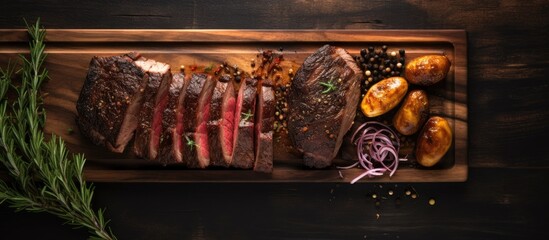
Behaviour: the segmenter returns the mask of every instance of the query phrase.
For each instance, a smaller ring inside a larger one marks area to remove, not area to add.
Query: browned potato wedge
[[[412,60],[406,65],[405,70],[405,77],[410,83],[423,86],[429,86],[434,84],[440,81],[446,77],[449,71],[451,63],[446,56],[440,55],[425,55]]]
[[[442,157],[446,154],[452,143],[452,131],[448,122],[442,117],[435,116],[428,119],[418,138],[416,148],[416,153],[415,155],[418,163],[423,166],[430,167],[438,163]]]
[[[411,90],[408,94],[403,103],[395,115],[393,119],[393,124],[396,130],[400,133],[404,135],[411,135],[417,132],[423,125],[427,119],[429,114],[429,103],[427,95],[425,91],[421,90]]]
[[[361,109],[365,116],[370,117],[375,117],[383,114],[389,111],[395,107],[402,99],[405,95],[408,89],[408,83],[404,78],[400,77],[392,77],[383,80],[373,85],[368,91],[364,97],[361,103]]]

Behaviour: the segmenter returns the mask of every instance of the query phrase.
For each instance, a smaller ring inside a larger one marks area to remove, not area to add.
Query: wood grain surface
[[[442,182],[465,181],[467,177],[467,95],[466,33],[460,30],[231,30],[68,30],[48,29],[46,40],[48,57],[45,64],[49,71],[50,80],[42,87],[47,96],[45,102],[47,117],[45,132],[61,136],[72,152],[84,153],[88,160],[85,171],[87,181],[112,181],[211,182],[349,182],[364,170],[358,169],[340,171],[334,168],[327,170],[305,169],[299,156],[288,154],[284,147],[276,146],[273,175],[234,170],[200,171],[159,167],[156,162],[138,159],[130,154],[114,154],[94,145],[80,133],[74,120],[76,115],[76,102],[86,76],[88,64],[93,56],[111,56],[136,51],[146,57],[170,64],[174,72],[179,71],[179,66],[219,64],[226,62],[237,65],[244,71],[251,72],[250,60],[256,57],[259,49],[284,49],[283,76],[288,76],[288,69],[298,69],[305,58],[327,43],[343,48],[357,56],[361,49],[372,45],[389,44],[389,52],[405,48],[408,61],[416,57],[429,54],[443,54],[452,62],[448,77],[440,84],[426,89],[429,94],[431,115],[446,117],[453,130],[452,148],[441,161],[448,164],[434,169],[423,169],[404,163],[392,178],[386,176],[366,181],[415,182]],[[0,30],[0,65],[5,65],[18,54],[25,54],[25,49],[20,47],[28,41],[25,30]],[[345,166],[353,163],[337,160],[334,165]]]
[[[290,0],[268,1],[182,1],[170,0],[148,1],[112,1],[100,0],[91,2],[49,0],[43,1],[25,1],[5,0],[0,7],[0,29],[24,29],[23,17],[32,22],[38,16],[49,29],[332,29],[464,29],[467,33],[468,158],[469,170],[467,183],[399,183],[397,187],[389,184],[367,184],[353,185],[333,183],[280,183],[276,184],[250,183],[178,183],[97,183],[93,206],[108,208],[106,214],[120,239],[544,239],[549,225],[547,218],[549,195],[549,151],[546,145],[549,131],[549,82],[547,78],[549,26],[549,4],[545,1],[496,0],[480,1],[428,1],[406,0],[370,1],[352,0],[344,1]],[[0,230],[2,239],[87,239],[86,230],[73,230],[48,214],[17,213],[3,204],[0,208]],[[385,190],[392,187],[397,190],[402,202],[397,206],[395,198],[388,197]],[[416,200],[402,194],[407,187],[414,187],[419,195]],[[378,208],[370,196],[373,191],[385,197]],[[436,206],[428,206],[427,199],[436,198]]]

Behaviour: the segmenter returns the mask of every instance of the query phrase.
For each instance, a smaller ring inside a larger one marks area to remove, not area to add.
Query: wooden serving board
[[[93,144],[81,135],[75,123],[75,104],[84,81],[90,59],[94,56],[108,56],[137,51],[145,57],[168,63],[172,66],[172,71],[178,71],[180,65],[204,65],[226,61],[237,64],[244,70],[250,67],[250,59],[254,58],[260,49],[284,49],[285,62],[296,71],[307,56],[326,43],[342,47],[356,56],[360,49],[372,45],[388,44],[390,50],[406,49],[406,57],[408,61],[415,57],[426,54],[445,54],[453,63],[446,81],[430,92],[431,114],[444,116],[450,123],[454,131],[453,146],[443,160],[452,163],[448,167],[433,169],[422,169],[415,167],[401,167],[392,178],[386,177],[367,179],[360,182],[458,182],[467,180],[467,58],[466,33],[462,30],[87,30],[75,29],[71,30],[47,30],[47,67],[51,79],[43,85],[43,91],[47,93],[45,100],[47,119],[45,131],[63,137],[71,151],[84,153],[88,160],[85,167],[85,175],[88,181],[105,182],[348,182],[361,173],[361,169],[339,171],[335,169],[315,170],[304,168],[300,159],[288,155],[275,157],[273,174],[267,174],[246,170],[219,169],[191,170],[175,166],[163,167],[152,162],[136,158],[128,154],[115,154]],[[15,60],[18,54],[28,52],[27,36],[25,30],[0,30],[0,66],[5,67],[9,59]],[[341,160],[336,160],[336,165],[346,164]]]

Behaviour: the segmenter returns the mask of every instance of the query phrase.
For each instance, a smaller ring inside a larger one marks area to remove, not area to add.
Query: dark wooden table
[[[22,18],[33,19],[40,16],[46,28],[143,28],[298,29],[465,29],[468,33],[469,180],[465,183],[381,184],[348,185],[344,184],[140,184],[106,183],[96,184],[95,207],[107,207],[107,217],[112,219],[111,226],[119,239],[428,239],[525,239],[544,236],[549,222],[549,151],[546,145],[549,131],[549,82],[546,77],[549,33],[549,4],[545,1],[485,1],[478,3],[439,1],[348,1],[344,4],[333,1],[229,1],[221,3],[217,1],[138,1],[76,3],[61,1],[3,1],[1,3],[0,28],[24,28]],[[16,213],[5,206],[0,206],[0,239],[85,239],[88,234],[83,230],[72,230],[56,218],[46,214]],[[377,206],[370,196],[372,191],[385,198]],[[403,194],[410,186],[419,194],[415,199]],[[400,199],[388,195],[388,189],[393,189]],[[427,200],[433,196],[437,205],[429,206]]]

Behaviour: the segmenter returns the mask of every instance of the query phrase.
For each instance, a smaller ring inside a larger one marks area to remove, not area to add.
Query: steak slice
[[[236,102],[237,100],[234,86],[232,82],[229,82],[225,91],[223,95],[222,102],[221,110],[222,116],[220,124],[219,135],[219,140],[221,144],[221,151],[224,162],[220,165],[229,166],[232,161],[233,157],[235,118]]]
[[[182,153],[185,159],[187,166],[191,168],[206,168],[209,164],[209,153],[207,129],[207,122],[209,118],[210,106],[211,97],[216,84],[210,75],[204,74],[193,74],[190,81],[189,86],[186,90],[186,95],[184,103],[184,112],[183,134]]]
[[[143,58],[135,61],[135,64],[139,66],[147,72],[149,77],[149,80],[144,90],[143,97],[144,102],[138,116],[139,123],[136,129],[134,144],[134,153],[139,157],[147,158],[153,160],[156,158],[160,137],[162,130],[162,113],[166,106],[168,98],[168,92],[172,77],[169,64],[158,62],[154,60]]]
[[[297,72],[291,84],[288,97],[289,113],[288,129],[290,138],[295,148],[303,154],[304,164],[309,167],[322,168],[330,166],[340,147],[345,134],[351,127],[356,111],[360,96],[360,83],[364,75],[352,57],[344,49],[326,45],[305,59],[304,63]],[[335,88],[330,88],[325,85],[332,84]]]
[[[232,87],[232,83],[220,79],[216,83],[211,99],[210,108],[210,117],[207,123],[207,128],[209,145],[210,161],[211,166],[221,166],[228,167],[230,162],[225,161],[222,150],[223,146],[223,140],[221,136],[223,132],[222,127],[222,123],[224,115],[223,108],[223,101],[225,93],[229,90],[234,92],[234,89]],[[231,86],[230,89],[227,87]],[[234,115],[234,109],[233,112]]]
[[[272,172],[273,166],[273,128],[275,113],[275,98],[272,86],[263,80],[261,88],[258,87],[258,93],[255,120],[255,156],[254,171],[265,172]]]
[[[104,145],[111,151],[121,153],[131,139],[138,124],[138,118],[137,116],[143,102],[143,91],[149,79],[149,73],[140,65],[135,62],[144,60],[139,53],[130,53],[119,56],[105,57],[93,57],[90,63],[86,79],[83,86],[76,104],[76,107],[78,115],[76,121],[82,134],[89,138],[95,145]]]
[[[252,168],[254,164],[254,120],[257,85],[257,81],[252,78],[246,78],[241,84],[237,98],[234,119],[235,124],[233,138],[234,138],[233,149],[233,160],[232,158],[231,166],[239,168],[248,169]]]
[[[163,113],[162,120],[163,130],[160,142],[159,152],[157,159],[161,164],[166,165],[172,163],[182,162],[181,147],[181,131],[183,122],[183,111],[182,104],[185,98],[185,92],[189,82],[184,73],[178,73],[173,75],[172,83],[170,84],[168,96],[168,103]]]

